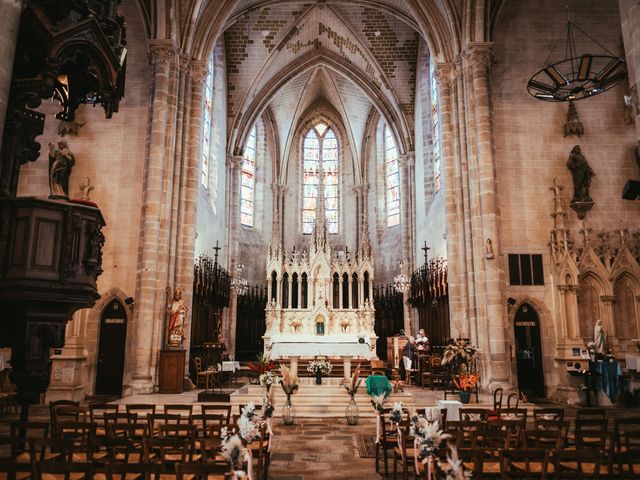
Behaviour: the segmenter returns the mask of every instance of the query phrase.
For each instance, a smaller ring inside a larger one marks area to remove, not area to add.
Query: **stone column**
[[[402,258],[404,262],[405,272],[409,277],[413,270],[413,263],[411,241],[411,211],[410,207],[411,203],[410,194],[410,174],[412,165],[415,163],[415,156],[414,152],[408,152],[400,156],[401,184],[401,202],[402,206],[401,210],[402,228]],[[403,297],[404,332],[407,336],[411,335],[411,309],[408,303],[408,291]]]
[[[156,283],[158,271],[158,247],[161,229],[161,207],[167,122],[170,66],[176,57],[176,49],[171,41],[152,41],[150,48],[151,52],[150,59],[153,66],[153,94],[151,108],[151,124],[144,183],[138,268],[136,287],[136,306],[133,327],[135,338],[135,360],[130,394],[149,393],[153,392],[152,360],[155,355],[152,347],[154,324],[164,325],[165,304],[156,305]]]
[[[230,173],[229,179],[230,183],[230,199],[229,203],[230,207],[229,222],[230,237],[229,248],[229,270],[232,282],[237,279],[237,266],[239,262],[239,244],[240,210],[241,174],[243,157],[235,155],[227,157]],[[237,291],[232,287],[229,311],[227,333],[227,349],[230,355],[235,355],[235,347],[237,316]]]
[[[343,281],[342,276],[339,276],[338,280],[339,288],[339,295],[338,308],[342,309],[343,307]]]
[[[13,65],[17,40],[20,24],[20,19],[24,4],[24,0],[0,0],[0,59],[3,59],[0,63],[0,145],[3,136],[6,112],[11,86]]]
[[[178,235],[175,283],[183,288],[183,297],[187,306],[191,309],[193,294],[193,272],[195,244],[197,199],[199,180],[201,155],[203,86],[208,75],[207,61],[192,61],[188,72],[190,81],[189,99],[184,115],[186,122],[183,132],[184,140],[182,170],[182,182],[179,209],[179,216]],[[189,351],[192,320],[188,320],[185,332],[185,348]],[[185,369],[188,373],[189,364],[185,361]],[[192,319],[192,311],[187,318]]]
[[[437,64],[435,77],[438,84],[438,99],[441,131],[443,164],[444,170],[444,203],[446,222],[446,235],[450,316],[452,320],[450,327],[452,336],[457,336],[459,331],[463,337],[469,338],[470,330],[466,308],[465,281],[464,226],[461,197],[460,155],[454,156],[456,142],[454,140],[454,121],[453,116],[455,101],[452,95],[452,71],[451,64]]]
[[[628,73],[628,80],[631,92],[635,105],[635,110],[634,114],[635,118],[636,137],[640,142],[640,35],[640,3],[636,0],[618,0],[621,23],[621,27]]]
[[[475,43],[470,45],[468,55],[473,74],[473,91],[475,103],[475,110],[477,145],[477,159],[479,178],[479,201],[482,232],[482,243],[488,239],[492,240],[496,258],[490,259],[483,258],[481,265],[485,276],[486,315],[488,326],[486,333],[489,340],[489,356],[487,364],[490,384],[498,385],[509,381],[509,360],[505,336],[507,315],[498,261],[500,257],[499,217],[496,199],[495,167],[492,149],[492,134],[490,113],[488,75],[489,62],[492,48],[490,43]],[[484,258],[482,245],[475,245],[478,247],[475,254]]]

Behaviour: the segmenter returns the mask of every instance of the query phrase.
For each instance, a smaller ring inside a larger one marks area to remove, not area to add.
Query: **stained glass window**
[[[247,142],[242,167],[241,203],[241,224],[246,226],[253,227],[254,221],[255,182],[256,162],[257,136],[257,128],[254,126]]]
[[[432,119],[433,133],[432,137],[433,141],[433,164],[434,186],[434,194],[438,192],[441,188],[441,145],[440,130],[439,111],[437,91],[437,83],[435,77],[435,61],[430,61],[430,89],[431,105]]]
[[[213,53],[208,63],[208,74],[205,85],[204,94],[205,99],[203,117],[202,151],[201,168],[201,183],[205,188],[209,189],[209,179],[211,148],[212,119],[213,83]]]
[[[324,201],[326,224],[328,233],[335,235],[338,231],[339,207],[338,169],[339,153],[338,142],[334,132],[325,123],[319,123],[308,132],[304,140],[303,149],[303,203],[302,222],[304,234],[311,234],[314,228],[316,208],[318,197],[318,187],[320,183],[320,177],[321,171],[324,187]]]
[[[385,170],[386,204],[387,226],[390,227],[400,224],[400,186],[398,154],[398,150],[391,131],[385,124],[384,131],[384,152]]]

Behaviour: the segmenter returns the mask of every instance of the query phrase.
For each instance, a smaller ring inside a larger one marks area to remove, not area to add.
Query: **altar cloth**
[[[367,359],[371,359],[371,350],[369,345],[365,343],[359,343],[351,339],[342,341],[334,339],[327,341],[326,339],[318,340],[302,341],[290,339],[279,341],[273,341],[271,347],[270,359],[275,359],[283,357],[299,356],[312,357],[320,356],[337,357],[343,357],[347,356],[360,357]]]

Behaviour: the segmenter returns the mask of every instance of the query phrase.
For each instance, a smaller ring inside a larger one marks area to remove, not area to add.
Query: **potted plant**
[[[350,396],[350,400],[345,411],[346,418],[349,425],[355,425],[358,423],[359,411],[357,404],[355,401],[355,397],[362,380],[359,376],[360,374],[360,367],[358,366],[355,370],[349,381],[340,383],[340,387],[344,387]]]
[[[283,406],[282,413],[283,421],[285,425],[292,425],[295,420],[295,410],[291,402],[291,396],[299,389],[299,380],[296,374],[294,374],[286,365],[282,364],[280,365],[281,375],[281,379],[280,384],[286,396],[286,400]]]
[[[472,389],[473,390],[478,383],[480,376],[475,373],[463,373],[456,377],[453,378],[454,385],[458,388],[461,402],[465,404],[469,403]]]
[[[327,375],[332,372],[332,367],[331,363],[325,360],[315,360],[310,362],[307,368],[307,371],[312,374],[316,376],[316,384],[320,385],[322,382],[322,376]]]
[[[470,342],[468,339],[458,338],[459,339],[454,339],[445,347],[441,364],[444,365],[448,364],[451,365],[454,371],[459,372],[464,365],[468,371],[472,369],[474,363],[477,350]]]

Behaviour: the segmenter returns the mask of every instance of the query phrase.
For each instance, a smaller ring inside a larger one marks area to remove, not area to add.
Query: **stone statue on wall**
[[[606,333],[602,324],[602,320],[597,320],[594,329],[594,349],[597,354],[604,356],[606,348]]]
[[[62,140],[58,142],[58,148],[56,149],[53,143],[49,143],[49,173],[50,199],[69,200],[69,180],[72,169],[75,163],[75,159],[73,154],[69,149],[66,141]]]
[[[585,157],[582,153],[579,145],[576,145],[572,150],[567,163],[567,168],[571,171],[574,189],[574,194],[569,206],[576,211],[579,219],[583,219],[588,211],[591,209],[594,203],[589,194],[591,180],[595,173],[589,165]]]
[[[186,321],[186,316],[188,309],[182,298],[182,291],[180,288],[176,288],[174,292],[172,300],[169,303],[167,308],[169,321],[169,344],[173,347],[181,347],[184,336],[184,328]]]

